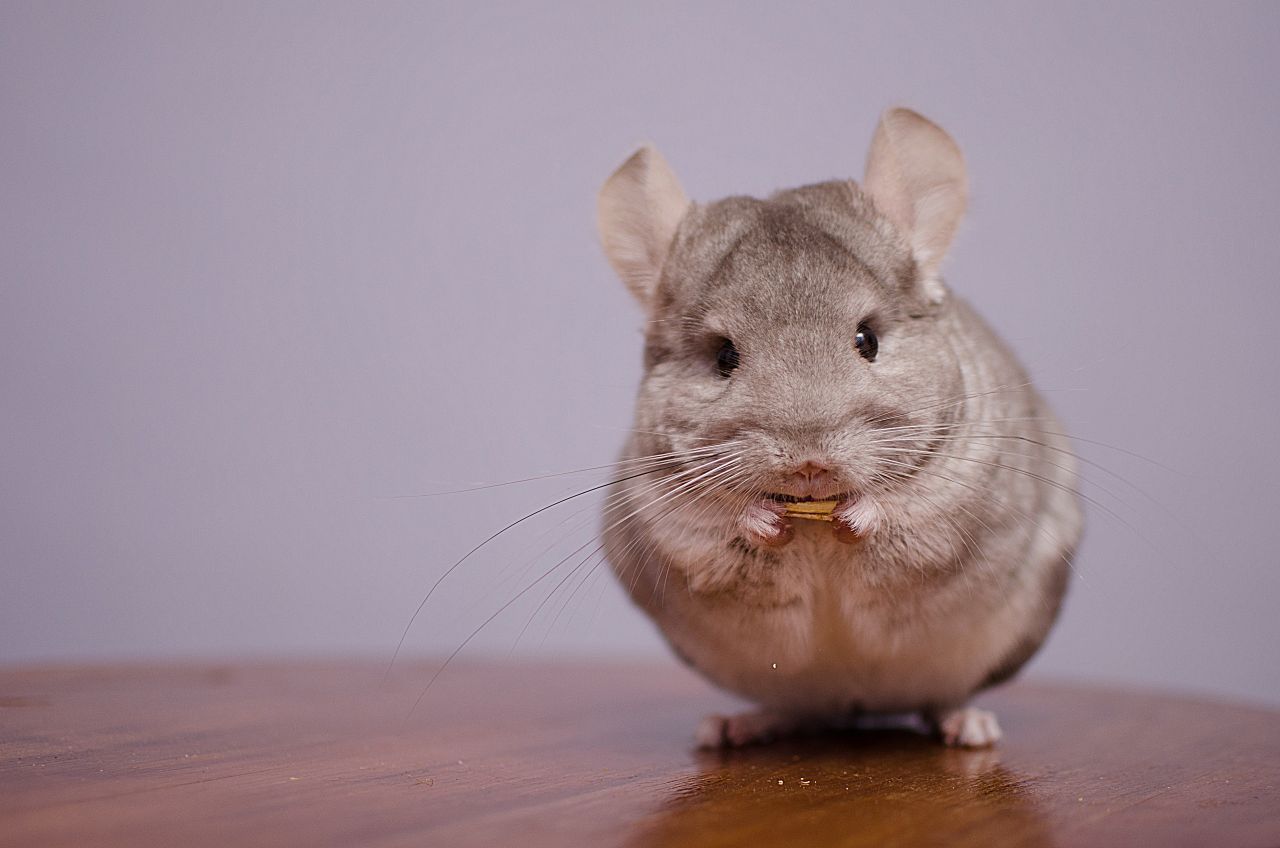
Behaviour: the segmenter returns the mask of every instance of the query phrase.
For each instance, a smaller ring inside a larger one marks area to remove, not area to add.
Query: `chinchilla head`
[[[943,130],[912,111],[897,108],[885,114],[876,130],[862,183],[833,181],[780,192],[766,199],[733,197],[706,204],[690,203],[664,159],[652,147],[641,148],[610,177],[599,195],[599,228],[610,263],[647,313],[644,377],[637,404],[633,454],[693,453],[719,444],[734,469],[716,481],[726,493],[740,495],[743,504],[808,499],[865,505],[850,511],[851,521],[870,531],[878,499],[890,493],[918,465],[929,436],[960,413],[956,404],[941,402],[962,392],[952,309],[938,269],[965,207],[966,177],[960,150]]]

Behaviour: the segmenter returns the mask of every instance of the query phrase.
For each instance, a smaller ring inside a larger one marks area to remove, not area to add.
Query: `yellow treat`
[[[784,513],[787,517],[830,522],[833,518],[832,514],[839,502],[835,500],[826,500],[824,501],[807,501],[791,503],[787,503]]]

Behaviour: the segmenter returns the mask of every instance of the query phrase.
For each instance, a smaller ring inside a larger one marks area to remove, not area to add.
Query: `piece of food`
[[[787,517],[830,522],[834,520],[832,514],[839,502],[835,500],[826,500],[822,501],[806,501],[787,503],[784,513]]]

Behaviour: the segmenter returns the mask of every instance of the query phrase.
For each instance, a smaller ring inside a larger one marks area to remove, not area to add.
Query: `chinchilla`
[[[920,713],[949,745],[984,746],[1001,736],[994,715],[967,705],[974,693],[1012,677],[1038,649],[1059,612],[1083,522],[1073,455],[1064,430],[1003,341],[943,281],[939,269],[966,206],[967,176],[960,149],[942,129],[909,109],[885,113],[874,134],[863,181],[835,180],[778,192],[765,199],[731,197],[709,203],[690,203],[665,159],[651,146],[638,150],[608,180],[599,194],[598,222],[607,258],[645,312],[644,375],[605,515],[605,550],[616,576],[684,660],[711,681],[756,703],[757,711],[706,718],[696,734],[703,746],[741,745],[808,728],[845,724],[874,713]]]

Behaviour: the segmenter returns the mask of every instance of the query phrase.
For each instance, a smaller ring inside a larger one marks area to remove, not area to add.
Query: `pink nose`
[[[828,483],[830,475],[830,469],[811,461],[806,461],[791,472],[791,476],[801,488],[805,490],[805,494],[812,495]]]
[[[807,480],[811,480],[822,475],[829,473],[828,469],[811,461],[807,461],[792,472],[796,476],[801,477]]]

